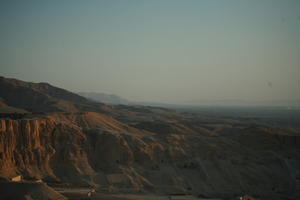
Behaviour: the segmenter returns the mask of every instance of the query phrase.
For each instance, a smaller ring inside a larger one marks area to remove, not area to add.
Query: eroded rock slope
[[[26,118],[17,120],[9,119],[2,119],[0,125],[0,175],[9,178],[21,173],[27,179],[41,179],[49,183],[67,183],[84,186],[90,185],[96,187],[99,191],[120,192],[188,193],[210,197],[233,197],[237,195],[247,193],[252,195],[272,197],[276,198],[293,197],[299,193],[300,167],[299,149],[300,143],[299,137],[295,131],[287,130],[277,131],[271,127],[227,124],[211,127],[205,123],[192,126],[185,126],[185,121],[176,121],[166,122],[164,131],[156,132],[152,130],[150,125],[143,122],[138,123],[135,127],[121,122],[107,115],[98,113],[79,113],[75,114],[55,113],[39,118]]]

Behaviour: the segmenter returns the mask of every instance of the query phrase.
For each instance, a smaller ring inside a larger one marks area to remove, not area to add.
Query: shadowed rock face
[[[46,184],[41,183],[37,183],[11,182],[0,182],[0,189],[1,199],[10,199],[31,200],[35,199],[42,200],[67,200],[67,198],[62,195],[46,185]]]
[[[200,134],[187,134],[183,132],[158,134],[129,126],[106,115],[94,113],[69,114],[68,116],[57,114],[48,115],[45,119],[27,119],[17,120],[5,119],[1,120],[0,145],[0,176],[11,177],[17,174],[21,174],[25,177],[32,177],[50,182],[56,182],[71,183],[77,185],[93,185],[106,190],[118,192],[131,191],[149,191],[161,193],[191,193],[197,195],[216,197],[231,197],[241,194],[248,194],[272,197],[293,196],[299,189],[300,162],[299,153],[299,136],[272,134],[272,128],[254,127],[224,128],[219,130],[219,134],[210,135]],[[237,131],[241,134],[233,134]],[[232,134],[228,134],[231,130]]]
[[[92,102],[83,97],[63,89],[55,87],[47,83],[36,83],[26,82],[15,79],[11,79],[0,77],[0,95],[2,104],[6,104],[8,106],[33,112],[68,112],[91,111],[102,111],[105,106],[104,104]]]

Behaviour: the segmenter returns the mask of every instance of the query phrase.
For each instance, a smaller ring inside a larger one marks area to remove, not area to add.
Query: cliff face
[[[281,197],[294,195],[299,192],[300,166],[299,136],[271,134],[266,130],[258,128],[237,128],[224,129],[212,135],[202,134],[164,133],[158,134],[135,128],[117,121],[107,116],[95,113],[68,115],[48,115],[45,119],[22,119],[18,120],[4,119],[0,120],[0,176],[11,177],[17,174],[21,174],[26,178],[40,178],[47,182],[55,182],[70,183],[78,185],[92,185],[104,190],[113,192],[148,191],[163,193],[189,193],[206,196],[232,197],[239,194],[249,193],[253,195]],[[234,134],[235,130],[242,134]],[[232,132],[229,136],[224,132]]]
[[[86,138],[82,133],[78,127],[65,125],[52,120],[38,119],[11,120],[7,119],[8,120],[1,120],[0,148],[1,156],[0,165],[1,174],[8,176],[12,176],[20,173],[26,176],[38,178],[46,177],[48,176],[57,179],[56,175],[59,171],[56,165],[65,165],[77,167],[79,162],[84,162],[86,158],[85,153],[81,149]],[[87,165],[83,172],[90,170]],[[71,160],[71,156],[77,159],[75,160]]]
[[[0,165],[2,174],[9,176],[15,175],[18,170],[38,171],[37,166],[41,164],[43,169],[49,170],[48,165],[49,159],[54,153],[54,149],[51,147],[49,137],[52,128],[54,124],[50,122],[46,122],[45,120],[13,120],[8,119],[4,120],[1,120],[1,133],[0,137],[1,157],[1,161]],[[43,136],[41,138],[40,135],[42,132]],[[47,127],[50,131],[46,131]],[[44,168],[45,165],[48,168]],[[49,128],[50,124],[51,128]]]

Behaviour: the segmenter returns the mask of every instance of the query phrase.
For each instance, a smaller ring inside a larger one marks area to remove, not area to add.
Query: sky
[[[108,0],[104,1],[98,0],[53,0],[45,1],[1,0],[0,5],[0,72],[2,76],[34,82],[46,82],[76,92],[97,92],[115,94],[134,101],[146,101],[166,103],[191,103],[214,100],[272,101],[277,100],[300,100],[300,0],[294,0]]]

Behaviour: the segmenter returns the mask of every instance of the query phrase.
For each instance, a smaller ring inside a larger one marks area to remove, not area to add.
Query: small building
[[[11,177],[11,181],[15,182],[19,182],[22,181],[22,177],[23,176],[20,175],[16,176],[12,178]]]

